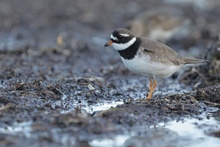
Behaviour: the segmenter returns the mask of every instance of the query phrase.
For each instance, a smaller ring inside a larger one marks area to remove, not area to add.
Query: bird
[[[110,36],[110,40],[103,47],[113,46],[113,48],[117,50],[120,55],[122,61],[126,68],[135,73],[141,75],[148,76],[150,82],[149,87],[149,92],[146,97],[147,100],[151,99],[154,92],[157,86],[156,78],[166,78],[170,76],[177,71],[183,66],[189,64],[200,64],[208,62],[205,60],[189,57],[185,57],[180,55],[175,51],[163,43],[144,37],[136,37],[130,30],[122,28],[114,30]]]

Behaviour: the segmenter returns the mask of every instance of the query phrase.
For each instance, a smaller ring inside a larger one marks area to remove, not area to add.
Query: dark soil
[[[177,51],[183,48],[189,52],[193,48],[201,48],[200,52],[209,55],[205,57],[200,54],[202,58],[210,60],[210,64],[205,65],[184,71],[164,80],[159,80],[159,86],[152,100],[147,101],[143,99],[146,95],[148,82],[147,78],[133,74],[126,69],[121,62],[118,54],[112,49],[102,49],[113,29],[120,27],[140,13],[148,9],[161,6],[172,5],[159,2],[140,0],[134,2],[130,0],[110,1],[98,0],[94,1],[66,0],[61,1],[55,0],[38,0],[34,1],[24,0],[1,0],[0,5],[0,100],[0,146],[90,146],[89,141],[99,138],[113,137],[117,135],[133,132],[140,134],[148,133],[139,126],[149,127],[154,126],[161,122],[167,122],[173,120],[181,121],[185,118],[200,118],[200,114],[210,114],[216,118],[220,117],[219,111],[213,113],[211,107],[220,107],[220,100],[219,53],[217,39],[220,23],[219,18],[220,10],[216,8],[205,10],[201,10],[192,6],[172,6],[190,10],[186,14],[189,18],[200,31],[199,37],[191,43],[190,36],[182,42],[172,39],[167,42],[171,47],[177,47]],[[112,101],[125,101],[122,105],[102,111],[91,113],[85,112],[85,107]],[[217,131],[209,134],[219,137],[219,132]],[[215,50],[210,53],[208,49]]]

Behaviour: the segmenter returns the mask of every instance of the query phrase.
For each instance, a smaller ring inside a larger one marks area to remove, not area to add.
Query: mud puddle
[[[218,146],[219,144],[219,138],[214,137],[209,135],[210,134],[212,129],[219,130],[220,128],[219,126],[220,122],[215,119],[215,118],[212,117],[208,119],[206,118],[199,118],[203,120],[201,120],[193,118],[189,119],[184,119],[183,121],[177,122],[175,121],[164,124],[164,127],[171,130],[176,132],[180,138],[187,138],[189,139],[187,143],[189,145],[193,147],[210,146]]]
[[[149,134],[141,135],[134,131],[127,134],[121,135],[117,135],[111,138],[97,139],[95,139],[89,142],[89,145],[93,147],[109,146],[110,147],[128,147],[133,146],[137,147],[148,146],[159,146],[163,147],[170,146],[188,146],[193,147],[210,146],[214,147],[219,145],[219,138],[214,137],[209,134],[214,130],[220,130],[220,122],[215,119],[214,117],[206,118],[205,115],[201,115],[197,117],[199,118],[186,118],[180,121],[172,121],[165,123],[159,123],[158,125],[149,127],[149,128],[142,126],[138,129],[143,129],[149,132]]]
[[[117,107],[115,106],[120,105],[124,103],[123,101],[105,101],[101,102],[96,103],[98,104],[93,104],[93,105],[86,103],[88,102],[83,102],[83,104],[78,104],[77,107],[80,109],[80,110],[90,114],[100,111],[106,110],[112,107]],[[69,113],[69,112],[74,110],[76,107],[75,105],[74,107],[73,105],[73,107],[67,110],[63,110],[62,109],[61,114]]]
[[[5,127],[0,127],[0,133],[13,135],[17,135],[22,133],[23,134],[28,138],[32,136],[31,133],[32,129],[31,127],[33,123],[34,122],[29,121],[28,122],[14,123],[13,125],[9,125]]]
[[[97,111],[101,111],[106,110],[112,107],[117,107],[115,106],[120,105],[124,103],[123,101],[115,102],[116,101],[110,102],[111,101],[107,102],[102,102],[98,104],[94,105],[88,105],[84,108],[81,108],[84,110],[88,113],[93,113]]]

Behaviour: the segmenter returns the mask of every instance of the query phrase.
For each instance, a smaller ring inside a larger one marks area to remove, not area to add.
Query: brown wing
[[[164,44],[156,41],[145,38],[141,37],[143,38],[140,38],[142,42],[141,47],[142,45],[143,52],[150,55],[151,56],[151,60],[154,61],[174,65],[178,65],[183,64],[185,63],[184,58],[180,56],[177,52],[171,49],[171,48]]]

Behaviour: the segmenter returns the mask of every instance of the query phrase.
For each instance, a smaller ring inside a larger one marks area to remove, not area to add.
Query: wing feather
[[[152,61],[164,63],[172,65],[176,65],[185,64],[185,61],[183,57],[181,56],[175,51],[166,45],[162,43],[152,40],[145,38],[141,37],[143,38],[140,38],[142,42],[141,46],[144,53],[149,54],[151,58]]]

